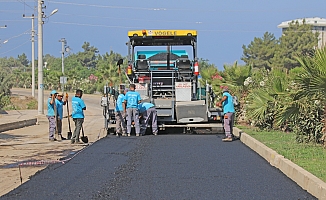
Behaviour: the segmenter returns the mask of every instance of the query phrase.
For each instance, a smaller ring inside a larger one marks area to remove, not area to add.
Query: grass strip
[[[326,150],[322,146],[318,144],[314,144],[300,143],[296,142],[296,137],[294,133],[287,133],[279,131],[265,131],[253,129],[243,126],[236,126],[243,131],[264,144],[268,147],[274,150],[279,154],[290,160],[294,163],[303,168],[317,177],[326,182]]]

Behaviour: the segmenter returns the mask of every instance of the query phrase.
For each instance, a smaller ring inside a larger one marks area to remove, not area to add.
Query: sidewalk
[[[25,127],[29,126],[36,125],[37,121],[37,110],[13,110],[9,111],[0,111],[0,133],[3,132],[11,130]]]

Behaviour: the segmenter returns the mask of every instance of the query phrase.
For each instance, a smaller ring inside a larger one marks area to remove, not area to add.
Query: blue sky
[[[44,0],[46,5],[45,14],[49,15],[55,8],[59,10],[56,14],[45,20],[43,28],[44,34],[44,54],[50,54],[60,58],[61,45],[60,38],[66,38],[68,44],[75,53],[82,50],[81,46],[86,41],[98,48],[101,55],[112,50],[123,55],[127,55],[127,49],[125,43],[128,39],[127,34],[128,30],[140,29],[194,29],[198,31],[198,57],[208,60],[222,70],[224,64],[231,64],[235,61],[243,63],[240,59],[242,55],[242,44],[247,45],[256,37],[262,37],[266,31],[272,33],[278,38],[281,34],[281,30],[276,26],[284,21],[300,18],[317,17],[325,18],[326,1],[320,0],[276,0],[272,1],[262,0],[230,0],[224,1],[214,0],[166,0],[162,1],[148,0],[137,1],[131,0],[114,1],[104,0],[72,0],[68,1],[58,0]],[[34,0],[0,0],[0,26],[8,25],[6,29],[0,29],[0,57],[16,57],[24,52],[31,60],[31,44],[30,39],[31,19],[23,19],[22,14],[29,16],[34,13],[33,9],[38,3]],[[37,42],[35,47],[37,59]],[[35,24],[37,29],[37,20]]]

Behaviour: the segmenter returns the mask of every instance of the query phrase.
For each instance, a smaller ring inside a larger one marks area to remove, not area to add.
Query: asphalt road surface
[[[0,198],[1,199],[117,199],[123,200],[164,199],[210,199],[284,199],[288,200],[295,199],[315,199],[277,169],[271,166],[262,158],[238,140],[230,143],[221,142],[222,135],[196,135],[170,134],[156,136],[148,135],[140,137],[120,137],[112,136],[106,137],[94,143],[79,153],[67,163],[51,165],[31,178],[31,180]]]

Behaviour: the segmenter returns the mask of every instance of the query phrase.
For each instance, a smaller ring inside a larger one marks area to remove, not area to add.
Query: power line
[[[13,3],[13,0],[0,0],[0,3],[4,2],[8,2]],[[26,0],[28,1],[25,0],[25,2],[35,2],[35,0]]]
[[[156,8],[153,8],[137,7],[115,6],[107,6],[103,5],[89,4],[72,3],[64,2],[54,1],[50,1],[48,2],[59,4],[71,5],[80,6],[84,6],[93,7],[104,8],[121,9],[125,9],[142,10],[152,10]]]
[[[7,22],[25,22],[25,20],[0,20],[0,21]]]
[[[106,19],[119,20],[133,21],[152,22],[162,22],[175,23],[179,23],[186,24],[184,23],[191,24],[215,24],[213,25],[220,24],[250,24],[254,23],[251,21],[245,22],[236,22],[232,21],[232,22],[224,20],[225,21],[216,21],[208,23],[203,21],[188,21],[170,20],[149,19],[133,18],[124,18],[108,17],[104,16],[88,15],[72,14],[62,13],[58,13],[58,15],[73,16],[83,17],[96,18]],[[266,24],[268,21],[265,20],[260,22],[255,22],[255,23],[259,23]]]
[[[0,10],[0,12],[14,13],[21,13],[24,11],[22,10]]]
[[[116,28],[125,29],[140,29],[139,26],[135,27],[129,26],[113,26],[97,24],[89,24],[81,23],[65,22],[61,22],[51,21],[50,23],[60,24],[71,25],[85,26],[96,27]],[[263,30],[242,30],[238,29],[234,30],[230,29],[195,29],[199,32],[230,32],[255,33],[264,33],[269,31]],[[309,32],[311,31],[307,31],[287,30],[287,32]],[[151,28],[147,28],[147,30],[151,30]],[[154,27],[152,30],[156,30]]]
[[[28,33],[32,30],[30,29],[29,29],[25,31],[20,34],[19,34],[15,36],[10,37],[8,40],[19,37],[25,34],[30,34]]]
[[[26,34],[31,31],[30,29],[18,35],[14,36],[11,37],[3,41],[6,42],[7,42],[12,39],[15,38],[19,37],[25,34]]]
[[[156,7],[158,8],[152,7],[141,7],[121,6],[109,6],[107,5],[89,4],[74,3],[57,1],[48,0],[47,2],[50,2],[56,4],[70,5],[79,6],[95,7],[99,8],[120,9],[142,10],[155,11],[185,11],[189,12],[190,11],[194,11],[194,8],[162,8]],[[275,10],[249,9],[245,10],[245,9],[230,10],[222,9],[200,9],[196,8],[196,12],[244,12],[248,13],[257,12],[263,12],[263,13],[267,12],[271,12],[278,13],[283,12],[287,13],[292,12],[303,12],[312,11],[316,11],[319,9],[309,9],[311,10],[305,9],[285,9],[281,10],[279,9]],[[24,2],[36,2],[31,0],[22,2],[22,0],[16,0],[19,2],[24,4],[28,6],[32,9],[35,10],[27,4]],[[13,1],[7,0],[0,0],[0,4],[2,2],[11,2]],[[319,7],[320,11],[322,11],[322,7]]]
[[[24,12],[25,10],[25,6],[26,6],[32,9],[33,10],[34,10],[36,9],[30,6],[31,5],[26,4],[26,2],[22,0],[16,0],[19,2],[23,4],[24,4]]]
[[[85,26],[96,27],[116,28],[127,29],[139,29],[139,27],[123,26],[113,26],[97,24],[84,24],[80,23],[66,22],[56,22],[51,21],[50,23],[60,24],[71,25]],[[196,29],[197,31],[204,32],[265,32],[267,31],[251,30],[204,30]],[[146,28],[149,30],[150,30],[150,28]],[[154,28],[153,30],[155,30]]]
[[[71,25],[86,26],[100,27],[115,28],[136,28],[138,27],[134,27],[120,26],[113,26],[105,25],[87,24],[78,23],[62,22],[55,22],[51,21],[50,23],[61,24]]]
[[[94,18],[110,19],[117,20],[121,20],[134,21],[138,21],[155,22],[167,22],[178,23],[182,23],[195,24],[199,22],[180,21],[176,20],[162,20],[148,19],[132,18],[123,18],[107,17],[103,16],[89,15],[70,14],[62,13],[58,13],[58,15],[73,16],[85,17]]]
[[[24,45],[29,42],[31,41],[29,40],[26,41],[18,46],[12,49],[5,52],[0,53],[0,55],[2,55],[12,51]]]
[[[162,20],[156,19],[158,20],[153,19],[149,19],[133,18],[124,18],[108,17],[104,16],[88,15],[73,14],[63,13],[58,13],[58,15],[71,16],[87,17],[92,18],[97,18],[106,19],[119,20],[134,21],[153,22],[162,22],[173,23],[192,24],[211,24],[203,21],[188,21],[170,20]],[[235,22],[223,21],[219,21],[217,22],[210,22],[214,24],[214,25],[219,24],[252,24],[252,22]],[[25,20],[0,20],[1,21],[20,21],[25,22]],[[254,23],[259,23],[266,24],[266,21],[262,21],[260,22],[256,22]]]
[[[194,11],[194,8],[167,8],[139,7],[119,6],[111,6],[105,5],[91,4],[71,3],[67,2],[55,1],[50,0],[48,1],[57,4],[71,5],[78,6],[96,7],[99,8],[119,9],[123,9],[140,10],[159,11]],[[288,9],[280,10],[281,9],[273,10],[264,10],[260,9],[256,10],[252,9],[253,10],[244,10],[240,9],[236,10],[232,10],[214,9],[197,9],[196,7],[196,12],[251,12],[264,12],[262,13],[269,12],[283,12],[287,13],[292,12],[306,12],[310,10],[304,9],[291,9],[293,10]],[[316,9],[311,9],[311,11],[316,11]]]

